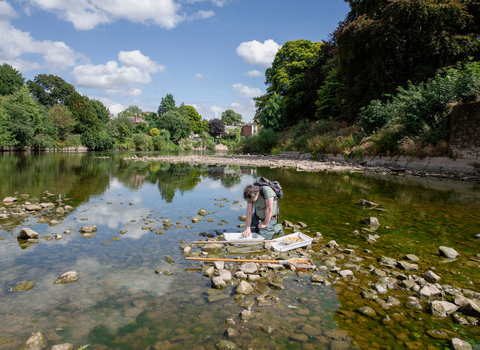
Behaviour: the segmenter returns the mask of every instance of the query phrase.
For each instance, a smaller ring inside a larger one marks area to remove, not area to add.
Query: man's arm
[[[271,197],[265,200],[266,205],[265,216],[265,217],[264,221],[258,224],[258,228],[262,229],[266,227],[267,227],[272,216],[273,210],[273,203],[274,199],[275,198]]]
[[[243,237],[248,238],[251,234],[251,227],[253,208],[253,203],[247,203],[246,223],[246,229],[242,232]]]

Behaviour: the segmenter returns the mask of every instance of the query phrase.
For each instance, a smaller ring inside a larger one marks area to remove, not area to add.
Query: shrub
[[[145,151],[149,150],[153,148],[153,144],[151,142],[151,138],[148,136],[142,133],[138,134],[134,134],[132,138],[134,144],[136,149],[139,150]]]
[[[277,133],[271,129],[262,128],[258,135],[254,135],[246,138],[244,140],[241,144],[241,148],[243,152],[248,153],[252,152],[257,153],[270,153],[273,148],[277,146],[279,139],[279,137]]]
[[[88,130],[81,135],[81,141],[84,146],[93,150],[107,150],[112,149],[115,143],[113,138],[105,130],[97,131]]]
[[[206,144],[205,148],[209,150],[215,150],[215,143],[212,139],[209,139],[205,140]]]

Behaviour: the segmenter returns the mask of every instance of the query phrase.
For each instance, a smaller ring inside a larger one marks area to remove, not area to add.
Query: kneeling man
[[[268,186],[264,186],[248,185],[244,190],[244,198],[247,202],[246,227],[242,234],[246,238],[250,237],[252,232],[257,233],[267,240],[271,239],[275,233],[275,226],[278,220],[278,204],[275,192]]]

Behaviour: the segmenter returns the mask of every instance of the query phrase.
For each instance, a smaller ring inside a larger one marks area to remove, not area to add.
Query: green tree
[[[15,91],[20,89],[25,83],[25,79],[19,71],[15,69],[11,66],[6,63],[0,66],[0,95],[10,95]]]
[[[61,105],[56,105],[48,109],[48,115],[52,122],[55,129],[55,135],[58,140],[66,140],[71,133],[76,123],[74,119],[72,114],[68,108],[68,107]]]
[[[108,124],[110,120],[110,112],[109,110],[101,101],[93,99],[90,99],[89,102],[98,118],[100,124],[104,126]]]
[[[160,134],[160,130],[156,128],[153,128],[149,130],[149,132],[150,136],[154,137],[159,135]]]
[[[187,118],[178,112],[174,110],[169,110],[168,112],[159,115],[159,119],[157,123],[158,128],[167,130],[171,136],[171,140],[176,143],[181,139],[188,136],[190,129],[190,124]]]
[[[145,123],[140,123],[135,126],[135,133],[144,133],[148,132],[149,128],[147,124]]]
[[[132,117],[136,114],[137,116],[141,116],[143,113],[142,109],[135,105],[131,105],[128,107],[123,111],[119,113],[119,117],[121,115],[127,117]]]
[[[166,97],[161,99],[161,102],[158,108],[157,112],[159,116],[168,112],[168,111],[175,110],[176,108],[175,102],[172,94],[167,94]]]
[[[192,130],[195,134],[199,134],[200,133],[208,130],[208,121],[203,119],[202,118],[200,114],[198,113],[194,107],[188,105],[184,106],[186,107],[188,118],[190,122]]]
[[[273,129],[276,133],[284,129],[286,122],[287,111],[285,105],[283,101],[278,93],[274,92],[269,98],[267,103],[261,110],[258,115],[258,120],[263,127]]]
[[[227,123],[227,125],[232,125],[236,122],[237,123],[243,123],[242,116],[242,115],[237,113],[230,109],[229,109],[225,111],[224,111],[221,116],[221,121],[225,123]]]
[[[63,79],[57,76],[53,75],[40,74],[33,79],[35,80],[29,80],[27,84],[33,96],[43,105],[49,107],[53,106],[56,104],[67,104],[67,100],[71,98],[74,94],[78,94],[75,89],[74,86],[68,83]]]
[[[341,97],[345,102],[344,115],[351,121],[355,120],[361,107],[366,106],[371,100],[378,99],[385,100],[387,94],[393,94],[398,86],[406,87],[409,81],[416,84],[434,76],[439,69],[453,65],[459,61],[465,62],[470,55],[476,60],[480,59],[480,21],[478,17],[478,2],[466,0],[415,0],[367,2],[369,1],[351,1],[353,14],[349,17],[353,20],[338,36],[339,54],[339,73],[346,81]],[[368,3],[375,5],[373,9],[364,5]]]
[[[337,94],[344,86],[343,82],[339,81],[338,76],[338,70],[335,66],[330,72],[326,78],[324,84],[318,91],[318,98],[316,102],[317,109],[316,114],[317,119],[328,119],[330,118],[337,119],[341,117],[341,108],[338,102]]]
[[[70,96],[66,102],[66,104],[73,115],[76,122],[74,131],[80,135],[88,130],[100,130],[101,126],[100,121],[88,97],[80,95],[80,94],[76,92]]]
[[[217,118],[216,118],[214,119],[213,119],[208,122],[209,128],[209,134],[213,137],[215,138],[223,135],[224,133],[225,135],[225,127],[224,122]]]
[[[301,39],[296,41],[287,41],[277,53],[271,67],[265,71],[267,90],[268,96],[276,92],[281,96],[287,109],[287,123],[292,125],[297,121],[303,119],[313,118],[316,109],[315,104],[316,99],[306,93],[305,85],[306,85],[305,74],[307,69],[318,61],[318,52],[322,46],[322,42],[313,42]],[[315,96],[317,87],[313,90]]]

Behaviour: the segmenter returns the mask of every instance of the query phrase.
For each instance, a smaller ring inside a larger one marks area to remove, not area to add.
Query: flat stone
[[[209,251],[217,251],[222,250],[223,246],[223,244],[213,243],[208,243],[203,246],[203,250],[208,252]]]
[[[256,275],[252,274],[248,276],[248,280],[252,282],[253,282],[257,281],[261,279],[261,276],[260,275]]]
[[[225,282],[220,276],[217,276],[212,279],[212,283],[214,287],[220,289],[220,288],[224,288],[226,287],[226,283]]]
[[[253,314],[251,310],[243,310],[241,313],[241,319],[244,320],[248,320],[252,318],[253,318]]]
[[[412,254],[409,254],[405,256],[404,259],[407,260],[415,262],[419,261],[419,259],[416,255]]]
[[[225,267],[225,262],[223,261],[214,261],[213,264],[216,269],[221,270],[219,269],[224,269]]]
[[[292,334],[288,337],[292,340],[297,341],[303,343],[309,342],[308,341],[308,336],[304,334]]]
[[[236,344],[232,342],[225,340],[220,340],[219,342],[215,344],[216,349],[221,350],[233,350],[238,348]]]
[[[281,290],[285,289],[285,286],[281,283],[273,282],[269,282],[270,289],[271,288],[275,290]]]
[[[323,335],[334,340],[339,341],[345,340],[349,340],[348,331],[342,330],[329,330],[325,332],[324,331]]]
[[[54,284],[67,284],[77,282],[79,279],[77,272],[73,271],[69,271],[60,275],[59,279],[54,282]]]
[[[467,342],[458,338],[453,338],[451,341],[451,346],[453,350],[473,350],[473,347]]]
[[[442,317],[446,317],[452,313],[453,313],[459,309],[460,308],[456,305],[452,303],[445,301],[432,301],[428,306],[429,309],[432,315]]]
[[[439,251],[440,255],[449,259],[454,259],[458,257],[459,255],[459,253],[454,249],[449,247],[441,246],[440,248],[439,246]]]
[[[212,295],[207,298],[208,301],[210,302],[214,302],[230,298],[230,295],[226,294],[219,294],[217,295]]]
[[[192,223],[196,223],[201,222],[202,218],[201,216],[196,216],[198,217],[195,217],[191,219]]]
[[[50,349],[53,350],[73,350],[73,345],[69,343],[63,343],[65,344],[55,345]]]
[[[29,211],[39,211],[43,209],[40,205],[37,205],[32,204],[28,205],[25,205],[25,209]]]
[[[383,277],[387,277],[385,276],[387,275],[385,271],[375,268],[376,269],[372,270],[372,274],[375,276]]]
[[[378,315],[376,313],[371,307],[365,306],[357,309],[358,312],[362,314],[370,317],[374,317]]]
[[[431,271],[427,271],[423,276],[424,279],[430,282],[435,283],[436,283],[441,280],[441,277],[436,274],[435,273]]]
[[[250,309],[255,305],[255,301],[251,300],[246,300],[239,304],[239,306],[246,309]]]
[[[219,277],[220,277],[226,282],[230,282],[232,280],[232,276],[230,272],[231,271],[229,271],[225,269],[218,269]]]
[[[18,200],[16,199],[18,198],[12,197],[5,197],[3,200],[4,203],[10,203]]]
[[[35,285],[36,284],[32,281],[29,281],[23,280],[16,286],[12,288],[12,291],[26,291],[32,289]]]
[[[41,350],[45,348],[46,346],[46,342],[44,337],[42,333],[38,332],[30,337],[22,344],[18,350]]]
[[[410,263],[403,261],[399,261],[398,263],[397,261],[397,266],[401,269],[407,271],[418,271],[418,265],[416,264]]]
[[[440,330],[427,330],[426,333],[431,337],[435,339],[449,340],[452,338],[448,334]]]
[[[323,282],[327,281],[327,277],[322,275],[321,275],[316,274],[311,277],[311,281],[314,282],[325,283]]]
[[[97,226],[95,225],[88,225],[90,226],[85,226],[81,227],[80,232],[85,233],[89,233],[96,232],[97,230]]]
[[[257,267],[256,263],[250,262],[251,263],[246,263],[244,264],[240,267],[241,271],[242,271],[246,274],[255,274],[257,271]]]
[[[441,291],[433,285],[428,285],[428,284],[424,286],[415,294],[417,297],[424,298],[431,298],[436,296],[441,295]]]
[[[247,282],[242,280],[238,286],[236,288],[236,293],[239,294],[243,294],[245,295],[250,294],[254,292],[254,289],[251,284]]]
[[[414,281],[410,280],[404,280],[399,284],[403,287],[409,290],[413,290],[417,285]]]
[[[284,266],[281,264],[275,264],[271,263],[273,264],[267,264],[267,267],[274,270],[278,270],[283,268]]]
[[[36,238],[38,237],[38,233],[35,231],[29,228],[22,228],[18,236],[19,239],[27,239]]]
[[[350,270],[343,270],[339,272],[339,274],[340,276],[345,278],[346,277],[354,277],[354,273]]]
[[[383,256],[379,258],[378,261],[381,266],[392,266],[392,267],[396,266],[397,262],[396,259],[395,259],[388,257]]]
[[[243,280],[247,279],[248,276],[242,271],[239,271],[235,273],[235,277]]]

